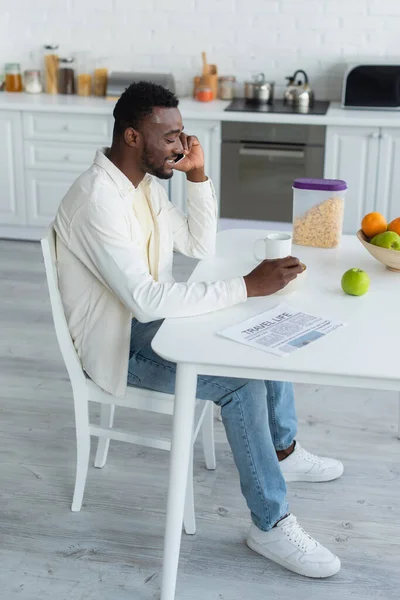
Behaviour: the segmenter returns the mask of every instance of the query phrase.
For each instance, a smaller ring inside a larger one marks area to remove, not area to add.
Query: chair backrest
[[[51,225],[46,236],[41,240],[41,244],[50,298],[53,319],[58,343],[73,387],[80,385],[85,384],[86,378],[80,361],[71,338],[63,307],[58,285],[56,249],[56,232]]]

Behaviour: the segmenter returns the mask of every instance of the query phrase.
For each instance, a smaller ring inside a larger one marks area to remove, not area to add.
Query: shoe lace
[[[305,553],[312,550],[316,547],[317,543],[299,524],[295,516],[291,515],[285,519],[280,526],[282,530],[291,542],[295,545],[301,550]]]
[[[322,465],[322,460],[316,455],[307,451],[301,446],[298,443],[298,454],[299,458],[303,459],[311,463],[318,465]]]

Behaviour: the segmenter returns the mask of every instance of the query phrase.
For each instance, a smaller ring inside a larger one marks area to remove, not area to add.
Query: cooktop
[[[315,101],[312,106],[305,108],[285,104],[282,100],[277,100],[271,105],[248,101],[243,98],[237,98],[232,101],[224,111],[271,113],[298,114],[325,115],[329,107],[329,101]]]

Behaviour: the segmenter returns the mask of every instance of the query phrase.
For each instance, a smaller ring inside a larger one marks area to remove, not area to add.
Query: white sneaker
[[[323,578],[332,576],[340,570],[341,564],[339,558],[308,535],[299,525],[295,516],[289,515],[268,532],[264,532],[252,523],[246,542],[249,548],[284,567],[300,575],[315,578]]]
[[[307,451],[296,441],[294,451],[279,463],[286,482],[304,481],[307,482],[324,482],[333,480],[341,476],[344,470],[343,464],[339,461],[334,459],[323,457],[319,457]]]

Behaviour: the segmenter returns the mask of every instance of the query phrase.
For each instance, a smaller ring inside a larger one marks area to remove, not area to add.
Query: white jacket
[[[61,202],[54,224],[57,235],[57,263],[60,291],[71,335],[85,371],[103,389],[115,395],[124,395],[126,388],[132,315],[142,322],[172,317],[186,317],[214,311],[245,301],[247,297],[245,282],[242,277],[203,283],[176,283],[172,276],[173,249],[193,258],[202,258],[212,255],[215,249],[217,218],[216,196],[210,179],[203,183],[187,182],[188,202],[188,217],[170,202],[164,189],[154,178],[148,175],[151,203],[157,219],[159,234],[159,269],[157,282],[153,279],[143,259],[143,242],[140,225],[132,208],[136,189],[122,172],[106,157],[103,151],[98,151],[93,166],[77,179]]]

